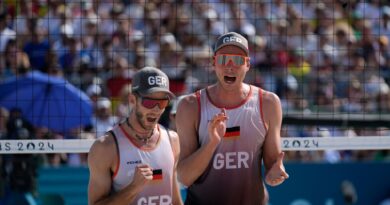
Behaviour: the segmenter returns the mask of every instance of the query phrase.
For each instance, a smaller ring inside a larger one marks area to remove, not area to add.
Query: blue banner
[[[270,205],[341,205],[345,204],[368,205],[379,205],[381,201],[390,197],[390,163],[352,163],[330,164],[313,164],[285,163],[286,169],[290,176],[282,185],[275,187],[267,187],[270,195]],[[348,201],[353,201],[356,203],[348,203]]]

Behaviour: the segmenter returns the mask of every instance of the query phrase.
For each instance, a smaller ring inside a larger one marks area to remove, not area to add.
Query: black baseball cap
[[[243,36],[235,32],[229,32],[220,36],[215,43],[214,52],[215,53],[220,49],[225,46],[232,45],[237,46],[244,50],[248,56],[249,54],[248,43],[247,39]]]
[[[176,97],[175,96],[169,89],[169,80],[166,74],[159,69],[158,69],[154,67],[144,67],[136,72],[132,80],[132,92],[140,94],[142,96],[150,94],[156,92],[166,92],[169,96],[171,99]]]

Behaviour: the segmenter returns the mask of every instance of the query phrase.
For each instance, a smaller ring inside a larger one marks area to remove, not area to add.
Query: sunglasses
[[[149,109],[153,109],[157,104],[161,110],[165,108],[169,105],[170,101],[170,99],[169,98],[159,99],[152,98],[140,96],[138,94],[138,96],[141,100],[141,105],[146,108]]]
[[[242,55],[236,55],[224,54],[220,54],[215,56],[215,61],[217,65],[221,65],[226,66],[229,62],[233,62],[233,65],[236,66],[240,66],[245,65],[246,59],[250,58]]]

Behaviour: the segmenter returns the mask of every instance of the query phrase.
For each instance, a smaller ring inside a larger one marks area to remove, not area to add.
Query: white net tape
[[[390,137],[370,136],[365,136],[363,137],[317,137],[295,138],[281,138],[281,145],[283,151],[299,151],[322,150],[373,150],[390,149]],[[0,154],[17,154],[40,153],[87,153],[95,140],[77,139],[72,140],[0,140]]]
[[[0,154],[17,154],[38,153],[87,153],[95,140],[81,139],[74,139],[72,140],[0,140]]]
[[[281,142],[282,150],[289,151],[295,151],[302,150],[300,151],[321,150],[373,150],[390,149],[390,137],[370,136],[365,136],[363,137],[318,137],[296,138],[282,138]]]

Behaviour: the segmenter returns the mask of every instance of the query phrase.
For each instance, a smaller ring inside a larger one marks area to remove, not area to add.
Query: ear
[[[212,66],[215,66],[215,56],[216,55],[212,56],[211,61]]]
[[[247,66],[249,69],[251,65],[250,62],[250,57],[248,57],[247,60]]]

